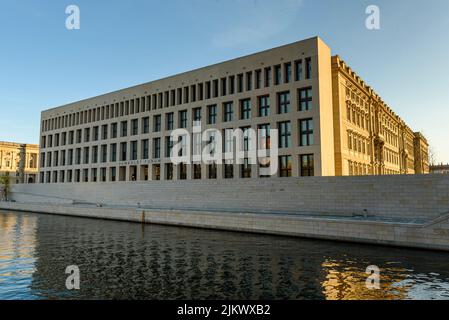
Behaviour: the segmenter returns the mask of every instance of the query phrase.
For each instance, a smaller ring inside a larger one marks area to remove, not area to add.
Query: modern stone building
[[[0,142],[0,175],[10,175],[10,183],[33,183],[37,182],[38,168],[38,164],[39,146],[31,144],[22,144],[7,142]]]
[[[271,144],[270,129],[278,129],[279,152],[277,176],[312,176],[399,174],[428,172],[427,142],[421,134],[415,133],[382,101],[380,97],[337,56],[331,56],[331,50],[320,38],[316,37],[287,45],[118,91],[44,111],[41,116],[40,169],[40,183],[197,179],[232,179],[261,177],[260,168],[266,164],[251,164],[245,160],[243,164],[236,164],[229,161],[219,164],[173,164],[169,156],[173,146],[170,136],[172,130],[180,128],[191,130],[194,121],[201,121],[203,129],[217,128],[223,136],[223,153],[235,148],[229,130],[240,128],[245,132],[250,128],[259,131],[258,146]]]

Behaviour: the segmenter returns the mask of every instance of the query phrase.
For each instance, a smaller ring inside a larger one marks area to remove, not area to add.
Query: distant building
[[[7,142],[0,142],[0,175],[9,174],[11,184],[20,183],[37,183],[39,146],[31,144],[23,144]]]
[[[186,139],[191,141],[193,123],[200,120],[206,129],[217,129],[224,138],[220,152],[233,151],[235,141],[227,133],[235,129],[258,130],[263,133],[258,145],[267,145],[273,142],[270,133],[273,128],[278,130],[278,177],[370,175],[428,173],[428,143],[422,134],[414,132],[339,56],[332,56],[330,49],[320,38],[316,37],[254,54],[51,109],[41,112],[40,153],[40,183],[62,183],[202,179],[232,179],[265,177],[261,173],[263,164],[239,163],[186,163],[174,164],[169,155],[174,145],[169,136],[174,129],[190,129]]]
[[[444,164],[440,163],[442,164],[434,165],[430,166],[430,173],[437,174],[449,174],[449,164]]]

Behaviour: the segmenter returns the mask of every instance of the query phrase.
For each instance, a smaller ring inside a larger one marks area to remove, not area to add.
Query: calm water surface
[[[412,250],[290,238],[150,225],[142,226],[138,224],[36,214],[0,212],[0,299],[286,299],[449,299],[449,253]],[[65,286],[66,279],[65,268],[70,265],[77,265],[81,273],[81,289],[77,291],[68,291]],[[377,265],[381,271],[381,290],[368,290],[365,285],[366,276],[365,271],[368,265]]]

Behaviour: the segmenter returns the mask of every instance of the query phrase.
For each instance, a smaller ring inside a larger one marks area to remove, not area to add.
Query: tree
[[[7,201],[8,201],[8,199],[10,191],[10,177],[7,173],[0,176],[1,197],[2,200]]]
[[[436,161],[436,153],[433,147],[434,146],[429,146],[428,152],[429,160],[429,165],[431,166],[435,166],[437,164]]]

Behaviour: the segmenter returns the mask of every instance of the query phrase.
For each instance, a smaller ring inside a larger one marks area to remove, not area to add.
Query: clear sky
[[[136,0],[70,0],[0,0],[0,140],[33,143],[39,143],[39,111],[211,64],[318,35],[358,73],[413,129],[424,133],[435,151],[438,161],[449,162],[449,0],[443,0],[228,0],[166,0],[162,1]],[[79,5],[81,16],[81,30],[67,30],[65,26],[67,5]],[[369,30],[365,27],[366,7],[373,4],[380,8],[380,30]]]

